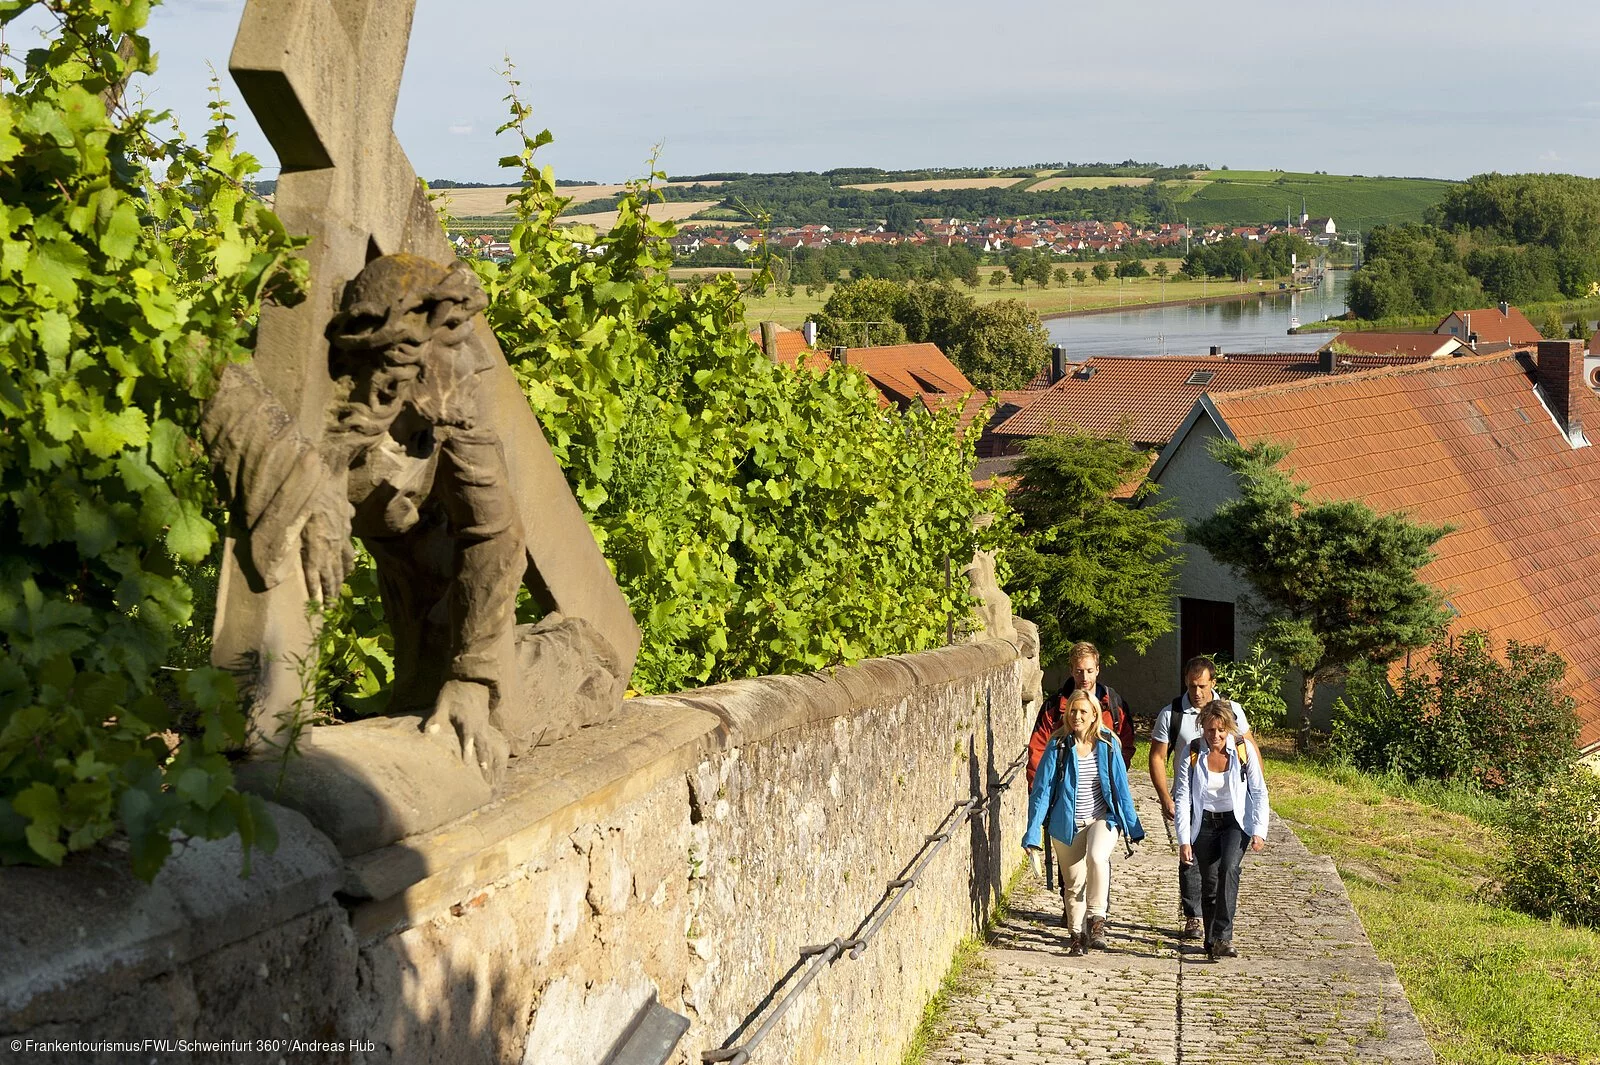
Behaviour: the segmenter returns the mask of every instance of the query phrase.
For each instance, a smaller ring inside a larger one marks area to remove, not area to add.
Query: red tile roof
[[[974,387],[935,343],[918,343],[848,349],[848,365],[861,369],[886,397],[902,405],[908,404],[925,392],[960,394],[973,391]]]
[[[1544,643],[1567,659],[1569,689],[1578,702],[1582,745],[1600,744],[1600,536],[1600,445],[1573,449],[1533,390],[1531,373],[1522,358],[1509,353],[1460,358],[1215,396],[1214,405],[1235,436],[1245,444],[1267,438],[1293,446],[1284,466],[1321,499],[1359,499],[1381,512],[1404,512],[1419,520],[1453,525],[1420,575],[1443,592],[1457,612],[1456,629],[1484,628],[1496,638]],[[1600,439],[1600,399],[1583,387],[1574,393],[1574,407],[1588,433]]]
[[[775,362],[792,367],[800,365],[803,359],[805,365],[809,368],[821,370],[830,365],[831,360],[826,352],[816,350],[807,345],[801,332],[780,327],[776,333],[777,349],[776,353],[767,353]],[[761,343],[760,330],[750,330],[750,337],[759,347]]]
[[[964,433],[981,412],[989,400],[989,396],[980,389],[969,393],[961,394],[926,392],[920,393],[918,398],[929,411],[937,412],[949,407],[959,405],[958,418],[958,432]]]
[[[1341,332],[1332,339],[1328,345],[1347,352],[1377,355],[1405,355],[1425,357],[1441,357],[1451,355],[1457,347],[1464,347],[1464,342],[1446,334],[1409,332],[1391,333],[1367,332]]]
[[[1102,437],[1124,432],[1137,444],[1163,444],[1170,440],[1202,393],[1224,392],[1301,379],[1317,372],[1314,356],[1292,356],[1298,365],[1286,365],[1283,357],[1247,359],[1217,356],[1097,356],[1070,368],[1067,375],[993,430],[997,434],[1024,437],[1079,431]],[[1188,384],[1195,374],[1212,374],[1204,383]]]
[[[1537,344],[1542,336],[1517,307],[1509,307],[1504,314],[1496,307],[1478,309],[1454,311],[1444,317],[1435,328],[1434,333],[1445,333],[1454,318],[1460,318],[1459,338],[1465,340],[1470,333],[1479,336],[1480,348],[1484,343]]]

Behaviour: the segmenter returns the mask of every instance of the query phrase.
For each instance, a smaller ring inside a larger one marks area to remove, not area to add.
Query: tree
[[[1102,284],[1108,281],[1112,275],[1112,268],[1108,263],[1100,262],[1095,265],[1092,269],[1092,273],[1095,279]]]
[[[1086,282],[1088,274],[1080,267],[1073,270],[1072,275],[1073,280],[1080,286]]]
[[[907,235],[917,232],[920,228],[914,207],[908,202],[896,202],[888,205],[885,211],[885,229],[898,234]]]
[[[1117,276],[1121,278],[1139,278],[1148,276],[1148,272],[1140,258],[1134,258],[1119,264],[1116,270]]]
[[[972,297],[956,289],[947,282],[923,282],[909,286],[896,314],[897,319],[904,328],[907,340],[911,342],[930,342],[936,344],[959,365],[958,350],[967,342],[972,317],[978,307]]]
[[[1306,485],[1292,481],[1277,468],[1289,449],[1264,441],[1247,447],[1219,440],[1213,456],[1236,475],[1240,492],[1205,519],[1187,526],[1186,537],[1246,579],[1260,600],[1254,609],[1266,621],[1261,638],[1265,648],[1302,672],[1300,745],[1308,747],[1316,685],[1340,677],[1356,662],[1390,662],[1406,651],[1427,645],[1448,621],[1439,593],[1418,579],[1416,571],[1432,559],[1432,546],[1450,531],[1448,527],[1417,524],[1399,514],[1379,515],[1359,501],[1311,502]]]
[[[968,318],[959,340],[953,343],[947,353],[975,386],[986,391],[1020,388],[1035,375],[1048,358],[1050,338],[1037,313],[1017,299],[1001,299],[976,308]]]
[[[1047,254],[1041,251],[1035,253],[1030,266],[1030,276],[1042,289],[1047,288],[1051,277],[1051,260]]]
[[[1167,278],[1169,273],[1169,268],[1164,260],[1158,260],[1152,270],[1155,277],[1163,280]]]
[[[1132,507],[1111,498],[1112,491],[1143,468],[1147,459],[1125,439],[1103,440],[1081,435],[1039,437],[1029,441],[1015,471],[1020,478],[1010,500],[1022,523],[1019,542],[1010,553],[1013,569],[1011,589],[1023,615],[1039,625],[1043,662],[1059,662],[1074,641],[1089,640],[1106,649],[1128,643],[1141,653],[1154,639],[1174,629],[1171,607],[1178,557],[1173,550],[1180,523],[1167,517],[1167,504]]]
[[[1351,311],[1359,318],[1370,319],[1426,313],[1444,313],[1454,309],[1481,305],[1485,295],[1479,283],[1465,268],[1449,235],[1429,227],[1409,224],[1402,226],[1378,226],[1368,235],[1363,254],[1364,265],[1351,279],[1348,300]]]
[[[1071,275],[1065,266],[1059,266],[1054,269],[1052,276],[1058,287],[1065,287],[1071,278]]]
[[[1540,334],[1547,339],[1560,339],[1568,337],[1568,329],[1558,311],[1551,310],[1545,317],[1540,327]]]
[[[1007,271],[1000,269],[995,269],[990,276],[990,283],[991,287],[999,288],[1003,285],[1007,277]]]
[[[906,287],[898,282],[871,278],[838,284],[817,315],[819,345],[873,346],[903,343],[906,339],[905,328],[895,319],[906,297]]]

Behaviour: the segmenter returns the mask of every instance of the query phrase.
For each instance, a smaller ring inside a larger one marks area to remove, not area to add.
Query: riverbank
[[[1041,320],[1052,320],[1118,313],[1129,310],[1152,309],[1166,307],[1197,306],[1313,291],[1316,286],[1295,286],[1287,288],[1262,289],[1194,298],[1160,300],[1155,302],[1141,302],[1071,310],[1062,312],[1040,314]]]
[[[1162,280],[1155,277],[1112,279],[1102,283],[1091,280],[1041,288],[1030,285],[1020,288],[1008,280],[996,287],[987,280],[996,268],[984,267],[985,282],[976,288],[961,286],[961,290],[981,305],[1005,298],[1020,301],[1044,319],[1236,300],[1245,297],[1276,295],[1290,291],[1276,287],[1287,278],[1264,281]],[[775,321],[793,329],[817,314],[834,289],[832,285],[811,296],[798,289],[789,297],[773,290],[762,296],[744,296],[745,322]],[[1063,263],[1067,268],[1078,269],[1091,264]],[[673,277],[681,280],[680,268],[674,268]]]
[[[1433,331],[1445,316],[1444,312],[1421,315],[1396,316],[1374,320],[1333,318],[1305,324],[1298,328],[1297,333],[1348,331],[1399,332]],[[1600,297],[1586,299],[1551,301],[1519,305],[1518,309],[1537,327],[1552,313],[1558,315],[1565,325],[1569,326],[1581,320],[1592,327],[1596,320],[1600,318]]]

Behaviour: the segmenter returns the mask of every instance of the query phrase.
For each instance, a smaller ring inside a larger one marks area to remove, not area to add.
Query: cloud
[[[1553,149],[1540,153],[1539,162],[1560,162],[1562,157]]]
[[[452,135],[470,135],[473,131],[475,127],[471,124],[453,124],[448,127],[448,132]]]

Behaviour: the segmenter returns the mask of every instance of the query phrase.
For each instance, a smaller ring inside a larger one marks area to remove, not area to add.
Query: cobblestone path
[[[1431,1063],[1435,1060],[1390,964],[1377,959],[1330,859],[1310,854],[1288,828],[1274,817],[1266,849],[1245,857],[1234,943],[1241,957],[1210,964],[1200,944],[1181,941],[1175,853],[1167,844],[1155,791],[1139,773],[1133,790],[1148,837],[1128,859],[1120,842],[1114,856],[1107,950],[1067,958],[1060,899],[1045,888],[1043,879],[1026,874],[1006,920],[949,1003],[926,1061],[930,1065],[1001,1062],[1065,1065],[1079,1063],[1275,1065],[1288,1062]]]

